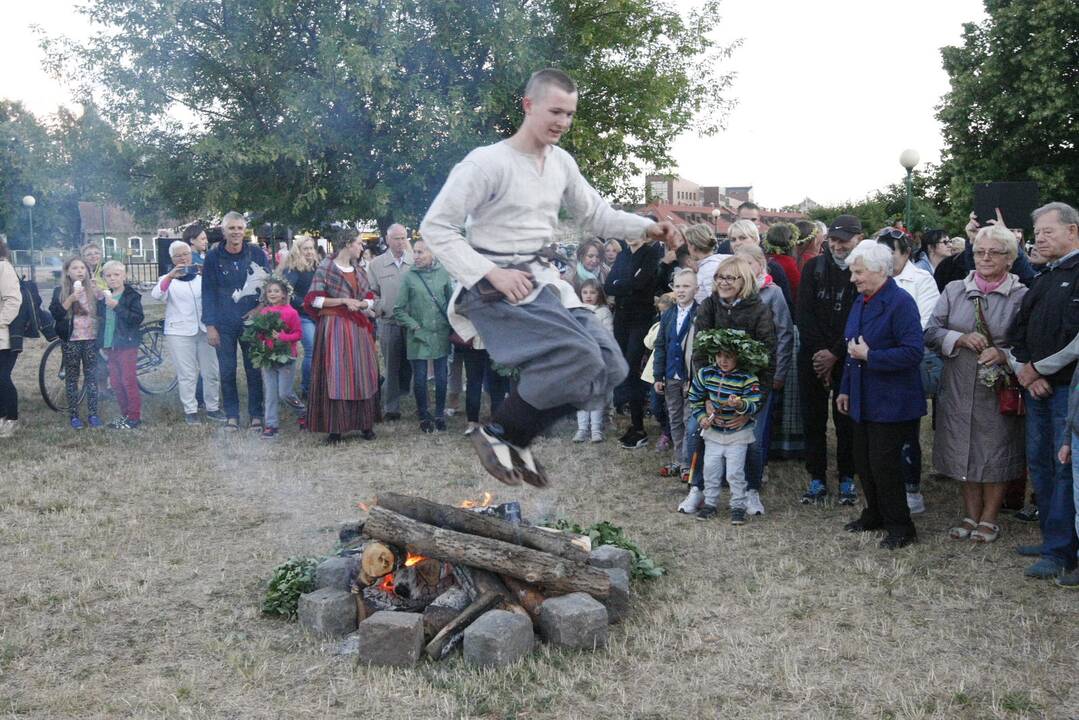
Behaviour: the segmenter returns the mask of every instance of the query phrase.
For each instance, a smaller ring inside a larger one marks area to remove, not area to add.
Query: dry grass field
[[[683,487],[655,475],[661,459],[653,451],[572,445],[568,434],[543,441],[540,452],[556,480],[546,492],[502,487],[481,473],[455,417],[447,434],[423,437],[411,421],[379,426],[376,442],[356,440],[331,448],[289,426],[277,442],[227,436],[214,426],[185,428],[175,396],[146,402],[146,428],[130,433],[67,430],[65,416],[47,410],[36,391],[37,344],[21,358],[15,374],[22,393],[22,428],[0,446],[0,716],[24,718],[693,718],[1079,718],[1079,596],[1048,583],[1024,579],[1013,544],[1036,541],[1036,528],[1005,518],[1002,541],[985,548],[945,538],[958,513],[957,488],[927,480],[928,513],[916,519],[922,542],[894,553],[877,549],[877,537],[842,533],[849,509],[800,506],[803,475],[796,463],[773,464],[763,498],[769,513],[738,529],[721,520],[703,522],[674,513]],[[324,554],[334,546],[338,523],[359,517],[358,503],[389,489],[451,502],[495,492],[496,501],[520,499],[526,516],[561,515],[585,524],[608,518],[670,571],[660,580],[636,585],[632,617],[612,630],[610,646],[596,654],[541,650],[525,663],[504,671],[478,671],[455,659],[402,672],[356,667],[290,623],[260,615],[259,604],[271,568],[290,556]]]

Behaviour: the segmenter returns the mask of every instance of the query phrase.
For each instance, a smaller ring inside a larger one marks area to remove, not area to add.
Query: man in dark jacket
[[[858,496],[853,480],[852,428],[849,416],[838,412],[835,401],[839,388],[846,351],[845,324],[856,294],[851,282],[846,260],[850,251],[865,238],[860,220],[853,215],[842,215],[829,225],[827,246],[822,254],[809,261],[803,268],[799,293],[796,322],[800,335],[798,370],[801,393],[806,447],[806,469],[810,477],[809,485],[801,500],[803,504],[822,502],[827,496],[827,429],[829,404],[836,431],[836,461],[839,479],[839,503],[853,506]]]
[[[629,366],[629,373],[621,386],[615,392],[624,396],[629,404],[632,426],[619,440],[621,447],[628,449],[644,447],[649,440],[643,426],[645,390],[641,373],[646,353],[644,339],[653,324],[655,316],[654,297],[659,263],[664,253],[663,244],[647,242],[644,237],[632,242],[618,241],[623,247],[607,276],[604,286],[605,293],[615,301],[613,316],[614,336]]]
[[[240,347],[247,384],[251,428],[262,429],[263,391],[261,372],[252,365],[249,345],[239,340],[244,328],[244,316],[255,307],[258,301],[258,291],[233,299],[233,292],[242,290],[253,272],[252,264],[269,272],[268,261],[265,253],[256,245],[245,243],[246,218],[238,212],[230,212],[222,219],[225,241],[213,247],[206,255],[202,279],[203,323],[207,329],[207,342],[216,349],[219,365],[222,401],[229,429],[237,429],[239,418],[239,399],[236,378],[237,367],[236,350]]]
[[[1044,377],[1037,370],[1037,363],[1064,349],[1079,332],[1079,212],[1064,203],[1051,203],[1034,211],[1035,243],[1039,256],[1049,261],[1046,268],[1034,281],[1008,331],[1008,343],[1016,360],[1024,364],[1017,376],[1027,391],[1026,439],[1027,463],[1039,510],[1039,519],[1043,540],[1041,546],[1019,546],[1020,554],[1042,557],[1024,572],[1029,577],[1050,578],[1076,567],[1079,543],[1076,533],[1072,463],[1059,461],[1058,454],[1063,446],[1070,446],[1071,438],[1068,422],[1070,383],[1076,365],[1075,361]]]

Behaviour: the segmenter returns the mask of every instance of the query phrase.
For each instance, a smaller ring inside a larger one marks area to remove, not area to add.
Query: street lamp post
[[[22,204],[28,209],[29,223],[30,255],[30,281],[32,282],[36,280],[35,270],[34,253],[33,210],[33,208],[36,204],[36,199],[31,195],[27,195],[22,198]]]
[[[718,236],[718,223],[722,214],[719,208],[714,208],[711,213],[711,216],[713,220],[714,230],[715,234]]]
[[[912,170],[917,165],[920,160],[920,155],[916,150],[908,148],[902,152],[899,159],[900,163],[906,170],[906,204],[904,220],[904,225],[907,231],[910,232],[911,222],[912,188]]]

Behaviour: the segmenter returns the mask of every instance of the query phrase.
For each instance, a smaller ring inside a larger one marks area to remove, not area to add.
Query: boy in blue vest
[[[697,289],[697,277],[695,271],[688,269],[679,269],[673,276],[672,288],[676,304],[663,313],[654,349],[653,364],[654,386],[656,393],[664,396],[669,421],[672,444],[672,461],[660,470],[660,476],[680,478],[683,468],[688,468],[689,463],[685,456],[685,432],[689,409],[686,398],[692,376],[689,367],[689,345],[698,304],[694,296]]]

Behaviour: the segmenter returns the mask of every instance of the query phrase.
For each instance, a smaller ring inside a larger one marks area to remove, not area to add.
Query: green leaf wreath
[[[766,345],[752,338],[743,330],[722,328],[706,330],[696,334],[694,341],[694,351],[704,354],[710,359],[715,357],[720,351],[732,353],[737,356],[739,369],[748,372],[755,372],[768,367],[770,363],[770,357]]]
[[[278,312],[271,312],[257,315],[248,323],[241,337],[241,342],[250,343],[252,364],[259,369],[271,369],[283,366],[293,360],[290,344],[274,338],[274,332],[286,332],[288,329]]]

